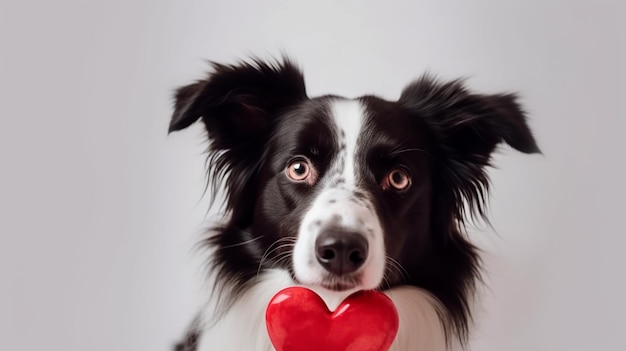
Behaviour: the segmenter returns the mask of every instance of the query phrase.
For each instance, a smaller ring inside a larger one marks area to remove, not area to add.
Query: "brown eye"
[[[390,171],[383,180],[382,187],[385,190],[391,188],[397,191],[401,191],[405,190],[409,188],[411,184],[411,179],[407,171],[401,168],[395,168]]]
[[[286,170],[286,174],[291,181],[300,182],[306,182],[311,185],[315,183],[315,172],[312,166],[308,160],[303,158],[298,158],[290,162]]]

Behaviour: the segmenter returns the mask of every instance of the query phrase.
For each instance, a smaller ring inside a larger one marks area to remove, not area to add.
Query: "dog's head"
[[[170,131],[181,130],[201,118],[210,139],[210,167],[215,185],[223,181],[226,191],[227,222],[210,241],[216,246],[216,262],[221,274],[243,282],[253,278],[258,269],[276,267],[288,269],[297,282],[338,291],[381,288],[408,284],[428,289],[458,321],[467,319],[467,294],[471,291],[477,272],[478,260],[473,246],[467,242],[460,227],[468,213],[483,215],[488,181],[484,168],[489,165],[490,155],[499,143],[505,142],[521,152],[539,152],[514,95],[482,95],[469,92],[460,81],[441,83],[425,76],[406,87],[398,101],[388,101],[372,96],[349,99],[335,96],[307,97],[302,74],[290,61],[267,63],[258,61],[230,66],[216,64],[208,78],[178,89]]]

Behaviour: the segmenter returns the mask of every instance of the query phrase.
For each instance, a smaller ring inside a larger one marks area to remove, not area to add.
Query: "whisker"
[[[224,249],[229,248],[241,246],[243,246],[253,242],[259,240],[264,236],[262,234],[261,236],[238,243],[230,245],[225,246],[223,247]]]
[[[383,277],[384,284],[386,285],[386,289],[383,290],[386,290],[391,289],[391,285],[389,281],[386,277]]]
[[[287,247],[291,245],[295,245],[295,243],[296,239],[291,237],[285,237],[277,240],[272,243],[266,250],[262,256],[259,262],[259,265],[257,271],[256,278],[258,279],[259,276],[264,263],[267,258],[275,251],[280,249],[284,247]],[[287,243],[282,245],[278,245],[278,246],[274,248],[275,245],[279,244],[285,241],[287,241]]]
[[[386,262],[388,263],[387,268],[388,268],[390,275],[394,273],[399,275],[399,277],[403,280],[407,280],[409,276],[409,275],[405,268],[396,260],[388,256],[386,256]]]
[[[280,265],[278,264],[282,264],[283,261],[288,260],[292,257],[292,255],[289,251],[278,256],[274,262],[273,263],[271,267],[274,268],[274,267]]]

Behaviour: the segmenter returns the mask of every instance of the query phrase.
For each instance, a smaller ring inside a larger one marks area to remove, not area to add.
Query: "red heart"
[[[314,292],[308,289],[299,287],[291,287],[278,292],[271,300],[266,311],[266,324],[270,339],[277,351],[388,351],[397,333],[399,324],[397,311],[392,301],[385,295],[376,291],[360,291],[349,296],[340,304],[334,312],[330,312],[322,299]]]

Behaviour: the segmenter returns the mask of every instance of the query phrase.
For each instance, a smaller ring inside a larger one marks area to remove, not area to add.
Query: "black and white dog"
[[[270,297],[283,288],[294,285],[308,286],[322,296],[332,310],[347,295],[362,289],[380,289],[391,297],[400,313],[400,328],[392,351],[445,350],[467,342],[473,293],[481,272],[477,250],[465,237],[464,222],[473,216],[484,217],[489,180],[485,169],[496,146],[503,142],[524,153],[540,152],[514,94],[483,95],[468,91],[461,81],[439,82],[426,75],[407,86],[397,101],[387,101],[372,95],[351,99],[331,95],[308,98],[302,73],[290,60],[266,62],[255,59],[233,65],[214,64],[214,70],[205,78],[177,90],[170,132],[181,130],[201,119],[210,139],[208,169],[214,191],[224,188],[226,215],[221,225],[212,229],[205,243],[210,248],[213,291],[208,305],[177,350],[220,351],[272,351],[265,327],[264,312]]]

